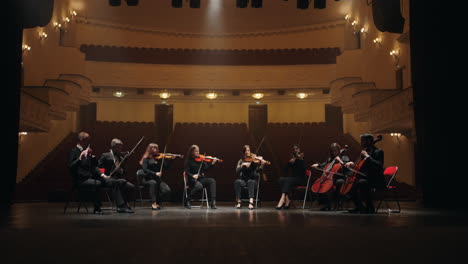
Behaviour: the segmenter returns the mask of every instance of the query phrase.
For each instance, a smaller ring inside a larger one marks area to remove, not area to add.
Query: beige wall
[[[372,13],[372,6],[368,6],[365,1],[353,1],[352,7],[349,13],[351,17],[346,24],[344,32],[346,39],[353,34],[352,31],[359,30],[364,27],[368,33],[361,34],[361,49],[357,50],[345,50],[337,59],[337,78],[358,76],[362,78],[364,82],[375,82],[378,89],[395,89],[396,85],[395,80],[395,75],[397,60],[388,53],[395,49],[400,51],[398,62],[404,68],[403,73],[403,88],[411,87],[410,58],[410,53],[409,36],[406,38],[400,34],[384,32],[380,32],[374,25]],[[409,0],[402,0],[402,14],[405,19],[405,23],[404,32],[409,33]],[[374,38],[382,38],[382,44],[378,45],[373,42]],[[354,28],[350,25],[355,19],[359,24]]]
[[[112,100],[96,100],[97,106],[97,120],[102,121],[142,122],[154,122],[155,102],[134,101]]]
[[[248,103],[208,102],[168,102],[174,106],[174,123],[181,122],[223,123],[248,123]],[[116,100],[97,100],[97,120],[102,121],[120,121],[127,122],[131,121],[146,122],[154,122],[154,105],[159,102],[132,101]],[[325,122],[325,102],[268,102],[268,122]]]
[[[161,48],[178,48],[201,49],[269,49],[292,48],[311,48],[342,47],[343,39],[343,24],[322,29],[304,32],[299,30],[299,32],[283,34],[246,36],[240,37],[194,37],[172,36],[164,34],[149,33],[115,28],[98,26],[91,24],[78,23],[76,26],[76,39],[79,41],[74,45],[78,47],[82,44],[87,44],[117,46],[132,47]]]
[[[84,54],[80,52],[78,48],[60,46],[60,31],[54,28],[53,24],[58,21],[66,26],[61,19],[69,14],[69,0],[60,0],[54,2],[54,10],[50,23],[44,27],[39,27],[23,30],[23,44],[29,45],[32,49],[23,53],[24,81],[24,86],[39,86],[43,85],[45,80],[58,78],[59,74],[65,73],[78,74],[84,75]],[[45,32],[48,38],[42,39],[38,37],[40,32]]]
[[[277,102],[275,103],[268,103],[268,122],[325,122],[325,102]]]
[[[19,139],[18,154],[18,164],[16,182],[20,182],[38,163],[42,160],[70,133],[76,131],[76,126],[77,114],[68,112],[66,120],[51,120],[50,129],[48,133],[29,133],[25,136],[21,136]]]

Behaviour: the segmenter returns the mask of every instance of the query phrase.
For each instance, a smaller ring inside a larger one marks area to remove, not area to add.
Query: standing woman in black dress
[[[191,189],[190,193],[185,201],[185,206],[187,209],[191,209],[191,198],[194,194],[202,191],[204,186],[209,190],[210,202],[210,209],[216,209],[216,182],[214,178],[208,177],[205,176],[205,172],[215,164],[218,160],[217,158],[213,158],[209,160],[204,159],[204,158],[200,153],[199,147],[196,145],[192,145],[189,149],[187,155],[184,166],[184,170],[187,178],[187,183]]]
[[[162,176],[162,169],[167,170],[171,165],[175,156],[173,156],[170,158],[165,158],[165,161],[163,165],[162,159],[155,159],[158,155],[159,151],[158,145],[154,143],[150,143],[147,147],[145,152],[142,157],[140,163],[145,174],[145,176],[142,180],[142,184],[149,187],[152,204],[152,210],[159,210],[160,206],[159,204],[162,199],[167,199],[170,195],[171,190],[167,183],[163,182],[161,178]]]

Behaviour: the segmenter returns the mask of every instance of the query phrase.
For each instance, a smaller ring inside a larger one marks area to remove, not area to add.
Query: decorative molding
[[[361,91],[370,90],[376,89],[375,88],[375,83],[371,82],[357,82],[353,83],[349,83],[340,88],[341,94],[341,99],[342,97],[341,104],[342,112],[345,113],[355,113],[357,110],[356,105],[353,101],[353,95]]]
[[[219,33],[207,34],[183,32],[173,32],[156,30],[148,28],[136,27],[128,25],[114,23],[81,16],[77,16],[73,20],[79,24],[92,25],[92,26],[109,28],[128,31],[167,36],[186,38],[237,38],[262,37],[276,35],[284,35],[291,34],[314,31],[332,28],[339,26],[344,26],[346,22],[345,20],[341,20],[305,26],[285,28],[276,30],[256,32],[236,33],[224,33],[226,34]]]
[[[397,39],[398,42],[402,43],[409,44],[410,39],[410,35],[409,32],[405,32],[401,34]]]
[[[50,105],[49,110],[49,120],[66,120],[66,103],[68,99],[69,95],[65,90],[59,88],[43,86],[27,86],[22,88],[25,91],[29,94],[42,99]]]
[[[81,105],[87,105],[90,101],[91,92],[92,86],[92,80],[89,78],[85,76],[77,74],[59,74],[59,79],[63,80],[67,80],[76,83],[81,87],[79,95]]]
[[[85,53],[85,60],[90,61],[130,63],[158,64],[185,65],[292,65],[315,64],[336,64],[336,57],[340,55],[340,49],[336,47],[332,48],[292,49],[263,49],[247,50],[191,49],[169,49],[153,48],[121,47],[82,44],[80,50]]]
[[[20,115],[19,130],[22,132],[47,132],[49,129],[49,109],[50,105],[45,101],[30,94],[23,90],[21,91],[20,108]]]
[[[395,132],[404,134],[413,137],[414,135],[414,121],[413,98],[413,88],[407,88],[375,104],[371,105],[370,124],[371,132],[376,133],[391,133]]]
[[[75,112],[79,111],[80,100],[80,94],[81,86],[77,83],[69,80],[51,79],[47,79],[44,84],[44,86],[56,88],[61,89],[69,94],[64,103],[64,108],[66,111],[70,111]]]
[[[341,106],[344,99],[341,90],[341,88],[349,84],[354,83],[359,83],[363,80],[359,77],[343,77],[334,80],[330,82],[330,88],[331,104],[335,106]]]
[[[400,92],[400,90],[386,89],[367,89],[356,93],[352,95],[352,99],[351,101],[354,105],[354,120],[357,122],[361,122],[370,121],[371,116],[372,108],[371,106],[378,102],[384,101],[391,96],[395,95],[395,94]]]

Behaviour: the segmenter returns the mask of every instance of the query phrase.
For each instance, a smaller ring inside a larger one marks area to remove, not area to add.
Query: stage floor
[[[67,213],[63,215],[63,203],[17,203],[8,211],[2,212],[0,224],[1,263],[82,263],[86,262],[151,263],[219,263],[300,263],[304,261],[315,263],[319,261],[350,263],[437,263],[453,260],[465,262],[460,259],[468,248],[468,214],[425,209],[412,202],[403,203],[402,214],[388,214],[383,210],[375,215],[354,215],[342,211],[322,212],[317,209],[305,209],[274,210],[274,203],[263,203],[260,209],[248,210],[245,205],[241,210],[234,209],[234,203],[219,203],[216,210],[194,208],[190,210],[182,208],[180,204],[171,204],[158,211],[137,207],[134,214],[120,214],[104,209],[104,215],[85,214],[84,209],[77,215],[75,205],[71,205]]]

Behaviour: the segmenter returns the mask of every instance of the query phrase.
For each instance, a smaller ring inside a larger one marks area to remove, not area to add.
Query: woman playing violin
[[[326,169],[327,165],[332,165],[332,161],[335,165],[336,163],[343,164],[350,161],[349,157],[345,155],[341,154],[341,146],[337,143],[332,143],[329,148],[329,157],[322,163],[314,163],[311,167],[315,168]],[[325,206],[319,210],[323,211],[327,211],[331,210],[331,200],[333,200],[336,206],[338,201],[339,196],[339,192],[341,187],[345,181],[345,177],[340,175],[333,175],[333,182],[335,186],[335,190],[331,189],[322,196],[321,195],[322,200]],[[341,170],[343,171],[343,166]]]
[[[187,182],[191,189],[185,202],[185,207],[189,209],[191,208],[191,197],[197,193],[201,192],[205,186],[209,190],[210,202],[210,209],[216,209],[216,182],[214,178],[208,177],[205,176],[205,171],[212,167],[216,162],[221,160],[217,158],[209,156],[200,155],[199,147],[196,145],[192,145],[188,150],[187,157],[185,161],[184,167],[188,182]]]
[[[162,169],[167,170],[171,165],[173,161],[176,157],[176,155],[164,155],[164,163],[162,158],[159,157],[163,156],[159,153],[159,146],[154,143],[150,143],[147,147],[145,152],[140,160],[140,165],[142,165],[142,168],[145,173],[145,176],[142,180],[142,184],[149,187],[150,194],[152,202],[152,210],[160,210],[160,202],[169,198],[171,190],[167,183],[163,182],[161,178],[162,176]]]
[[[254,210],[254,203],[255,189],[257,185],[257,181],[259,178],[259,174],[263,167],[266,161],[260,157],[258,157],[251,153],[250,146],[245,144],[242,149],[242,158],[238,161],[236,169],[236,173],[239,178],[235,180],[234,185],[235,192],[237,204],[236,203],[236,208],[239,209],[241,208],[241,192],[243,187],[247,186],[249,195],[249,210]]]
[[[360,156],[360,160],[364,159],[364,162],[359,171],[366,175],[366,177],[362,176],[358,176],[358,178],[351,190],[351,194],[356,207],[348,212],[352,213],[375,213],[372,197],[370,192],[372,188],[384,188],[385,184],[383,175],[384,151],[376,147],[374,144],[382,139],[381,137],[375,140],[372,134],[364,134],[360,136],[362,149]],[[352,168],[356,165],[352,162],[348,162],[345,166]],[[365,201],[367,207],[363,207],[362,201]]]
[[[286,174],[291,168],[293,174],[289,177],[282,177],[278,180],[281,187],[281,191],[282,195],[276,207],[275,208],[279,210],[283,208],[285,209],[289,209],[290,205],[289,193],[293,187],[302,185],[306,185],[307,181],[306,174],[305,175],[306,168],[304,158],[304,153],[300,149],[299,145],[293,145],[293,151],[292,156],[287,165],[285,169]]]

